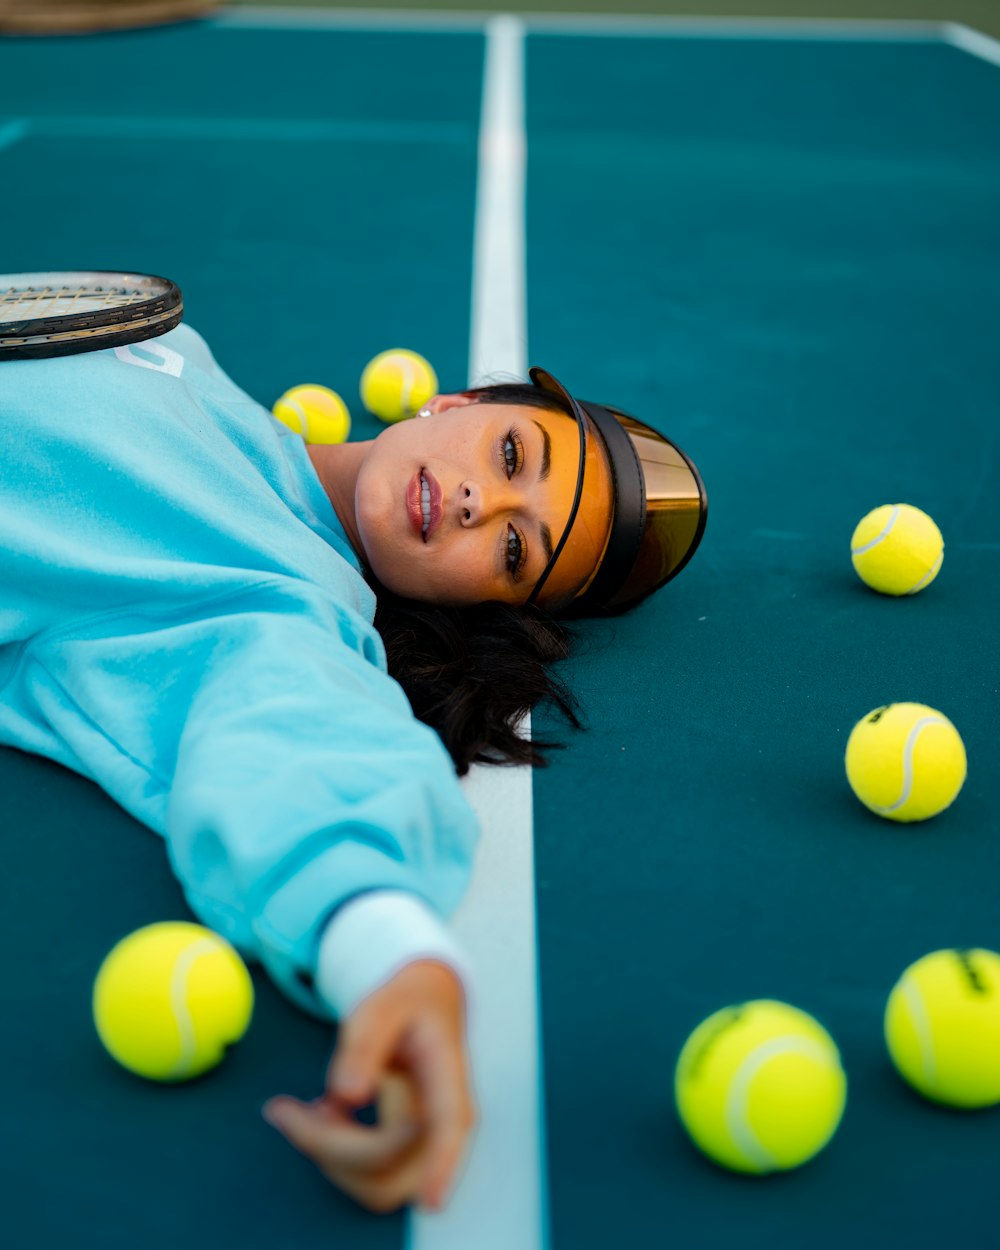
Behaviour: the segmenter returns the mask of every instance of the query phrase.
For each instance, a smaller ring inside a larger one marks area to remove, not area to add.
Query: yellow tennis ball
[[[1000,954],[985,949],[953,949],[931,952],[907,968],[888,997],[884,1022],[885,1039],[892,1061],[902,1077],[926,1098],[955,1107],[978,1108],[1000,1103]]]
[[[250,974],[234,948],[219,935],[200,925],[184,922],[163,922],[141,928],[123,939],[109,953],[98,971],[93,990],[93,1018],[102,1044],[122,1066],[143,1077],[168,1082],[189,1079],[210,1070],[223,1059],[226,1048],[240,1040],[248,1028],[252,1016],[254,996]]]
[[[349,436],[351,422],[348,410],[342,398],[333,390],[317,384],[302,384],[288,390],[276,401],[272,410],[274,416],[300,435],[310,444],[332,444],[345,442]]]
[[[385,422],[393,423],[410,417],[437,393],[438,381],[435,372],[427,360],[415,352],[397,348],[377,354],[364,369],[360,385],[361,398],[365,408]]]
[[[875,590],[887,595],[898,596],[917,594],[934,580],[942,565],[944,544],[941,532],[930,516],[910,504],[894,504],[880,506],[868,513],[857,525],[851,539],[852,562],[861,580]]]
[[[841,1120],[846,1101],[847,1082],[836,1044],[823,1027],[810,1014],[776,1000],[757,1000],[724,1008],[704,1020],[686,1040],[675,1070],[675,1098],[680,1119],[695,1144],[713,1161],[736,1172],[760,1174],[796,1168],[816,1155],[832,1138]]]
[[[900,822],[915,822],[933,817],[948,807],[960,792],[967,774],[967,759],[964,744],[956,728],[946,716],[930,707],[916,703],[896,703],[874,709],[855,725],[848,740],[845,757],[845,766],[849,784],[860,801],[878,815]]]

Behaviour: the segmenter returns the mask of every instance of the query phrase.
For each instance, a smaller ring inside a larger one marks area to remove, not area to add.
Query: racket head
[[[156,275],[104,270],[100,271],[64,271],[0,274],[0,360],[50,358],[109,348],[143,341],[166,333],[178,325],[184,316],[181,290],[172,280]]]

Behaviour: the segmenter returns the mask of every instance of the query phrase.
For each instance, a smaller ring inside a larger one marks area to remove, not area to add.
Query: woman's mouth
[[[416,473],[408,486],[406,500],[408,515],[415,530],[420,534],[422,541],[426,542],[439,524],[442,516],[442,494],[440,486],[434,477],[425,468]]]

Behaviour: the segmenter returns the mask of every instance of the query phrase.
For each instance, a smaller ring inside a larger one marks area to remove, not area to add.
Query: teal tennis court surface
[[[399,344],[428,356],[447,391],[544,365],[586,399],[611,402],[659,427],[695,458],[709,491],[710,515],[701,551],[669,589],[621,620],[585,623],[566,675],[583,703],[586,734],[536,716],[534,730],[567,742],[546,772],[478,771],[469,787],[484,820],[482,858],[455,925],[481,967],[472,1050],[482,1128],[446,1214],[371,1216],[333,1188],[260,1119],[259,1106],[278,1091],[314,1097],[330,1054],[330,1030],[293,1008],[254,967],[258,1004],[249,1035],[211,1078],[178,1089],[146,1085],[115,1069],[99,1047],[89,1018],[90,986],[103,955],[123,934],[155,920],[190,918],[160,842],[82,777],[11,748],[0,751],[4,939],[8,950],[3,1061],[10,1148],[3,1152],[0,1245],[111,1250],[212,1245],[490,1250],[794,1246],[992,1244],[1000,1112],[955,1113],[920,1101],[892,1072],[880,1034],[884,1000],[904,966],[941,946],[1000,947],[998,705],[1000,512],[996,452],[1000,387],[1000,45],[958,26],[346,15],[246,9],[197,23],[76,38],[0,40],[0,271],[124,268],[169,275],[183,287],[187,315],[225,370],[264,407],[299,381],[331,385],[351,403],[355,439],[378,434],[356,397],[361,368],[375,352]],[[757,1181],[724,1173],[693,1151],[673,1113],[672,1067],[694,1025],[726,1004],[768,996],[813,1012],[837,1041],[849,1079],[847,1113],[828,1149],[798,1171]],[[894,700],[928,703],[955,721],[969,751],[969,779],[952,809],[919,827],[882,822],[857,804],[842,775],[846,735],[869,709]],[[870,508],[902,500],[926,509],[943,529],[947,555],[938,581],[912,600],[885,600],[862,587],[849,564],[850,533]]]

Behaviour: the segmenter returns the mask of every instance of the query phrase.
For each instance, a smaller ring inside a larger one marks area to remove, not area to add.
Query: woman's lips
[[[416,532],[424,542],[428,541],[440,522],[443,512],[441,487],[430,472],[424,469],[416,473],[408,486],[406,494],[406,505],[409,518]],[[429,489],[430,497],[430,518],[426,534],[423,531],[423,513],[421,501],[421,474]]]
[[[443,513],[442,500],[442,491],[438,482],[428,470],[423,469],[423,478],[430,490],[430,516],[429,523],[425,537],[425,541],[429,540],[441,521]]]
[[[421,491],[420,472],[418,471],[408,485],[406,493],[406,507],[411,524],[416,530],[418,537],[422,538],[423,518],[421,504]]]

